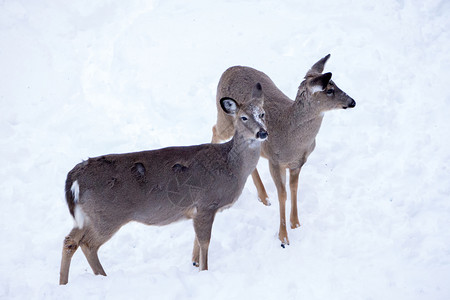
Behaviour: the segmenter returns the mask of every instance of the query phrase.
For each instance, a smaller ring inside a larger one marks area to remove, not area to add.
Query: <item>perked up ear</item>
[[[332,75],[332,73],[326,73],[322,75],[315,78],[310,81],[309,85],[312,93],[314,93],[320,91],[324,91],[326,88],[328,84],[331,79]]]
[[[328,54],[313,65],[309,71],[307,72],[306,77],[317,74],[317,73],[321,74],[323,72],[325,65],[327,61],[330,57],[330,54]]]
[[[252,94],[252,98],[261,98],[262,96],[262,87],[260,83],[258,83],[253,87]]]
[[[220,104],[225,113],[229,114],[230,115],[234,115],[237,111],[239,107],[239,106],[235,100],[231,98],[227,97],[223,97],[225,98],[220,99]]]

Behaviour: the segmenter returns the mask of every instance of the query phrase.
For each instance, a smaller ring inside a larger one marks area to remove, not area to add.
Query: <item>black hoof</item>
[[[285,248],[285,244],[282,243],[281,246],[283,248]]]

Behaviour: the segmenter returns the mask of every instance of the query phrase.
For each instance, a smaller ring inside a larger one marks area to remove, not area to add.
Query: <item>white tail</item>
[[[356,105],[355,101],[340,89],[336,85],[331,79],[332,73],[322,74],[326,62],[331,55],[327,55],[312,66],[305,76],[305,80],[300,84],[295,101],[293,101],[280,91],[266,74],[251,68],[238,66],[230,68],[223,73],[218,86],[217,95],[218,100],[226,93],[246,103],[250,98],[243,92],[256,82],[260,82],[264,90],[266,119],[267,126],[270,136],[262,145],[261,155],[269,160],[269,168],[277,189],[280,208],[280,220],[279,237],[283,246],[289,243],[286,229],[285,204],[287,196],[286,187],[286,168],[290,173],[289,183],[291,194],[291,205],[290,224],[292,229],[300,226],[297,209],[297,197],[298,179],[301,168],[315,147],[315,139],[321,125],[324,111],[351,108]],[[234,131],[232,120],[219,109],[216,124],[213,128],[212,142],[217,142],[227,139],[232,136]],[[256,168],[252,176],[258,192],[258,198],[266,205],[270,205],[266,191]]]
[[[70,212],[75,220],[75,226],[64,241],[60,274],[60,284],[67,284],[71,259],[76,250],[80,246],[95,274],[106,275],[97,255],[98,249],[107,241],[125,224],[131,221],[135,221],[150,225],[165,225],[183,219],[192,218],[196,236],[192,257],[194,265],[199,266],[201,270],[208,270],[208,249],[210,241],[212,224],[217,211],[234,203],[240,195],[248,176],[255,168],[259,158],[261,142],[268,136],[263,119],[263,96],[260,84],[255,84],[249,102],[241,104],[225,95],[219,102],[222,110],[232,121],[232,125],[236,130],[232,140],[223,144],[207,144],[185,147],[173,147],[150,151],[102,156],[90,159],[77,165],[68,174],[66,182],[66,198]]]

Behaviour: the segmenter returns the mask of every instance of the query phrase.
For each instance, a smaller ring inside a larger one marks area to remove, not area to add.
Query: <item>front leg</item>
[[[257,190],[258,196],[258,200],[262,202],[264,205],[269,206],[271,205],[266,191],[261,179],[257,170],[257,168],[255,168],[255,170],[251,173],[253,181]]]
[[[285,184],[286,186],[286,171],[284,167],[269,162],[269,166],[270,172],[276,186],[277,190],[279,203],[280,213],[280,219],[279,238],[281,242],[281,246],[284,247],[285,243],[289,245],[289,241],[286,228],[285,206],[287,197],[286,189]]]
[[[299,175],[301,168],[298,168],[294,169],[290,169],[290,178],[289,178],[291,198],[291,206],[290,221],[290,225],[292,229],[294,229],[300,227],[300,224],[298,216],[297,201],[297,197],[298,183]]]
[[[216,211],[207,210],[205,211],[199,211],[194,218],[194,228],[196,236],[196,239],[194,243],[193,257],[194,263],[197,261],[200,268],[200,271],[204,270],[208,270],[208,252],[211,236],[212,226],[214,219]]]
[[[194,241],[194,243],[192,255],[192,260],[193,266],[198,267],[199,267],[199,261],[200,249],[199,244],[197,238],[197,236],[195,236]]]

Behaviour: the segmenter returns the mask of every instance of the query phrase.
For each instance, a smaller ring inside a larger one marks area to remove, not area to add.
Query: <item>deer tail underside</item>
[[[71,173],[69,173],[66,180],[65,189],[65,195],[67,204],[70,212],[75,222],[75,227],[82,228],[85,222],[86,217],[84,213],[79,204],[80,196],[80,188],[78,180],[74,180]]]
[[[65,187],[65,196],[68,207],[71,214],[75,219],[75,210],[76,202],[78,202],[79,193],[79,189],[78,182],[73,180],[71,174],[69,173],[66,180]]]

